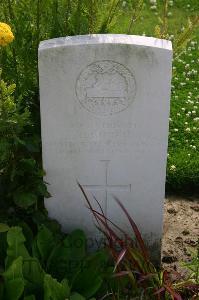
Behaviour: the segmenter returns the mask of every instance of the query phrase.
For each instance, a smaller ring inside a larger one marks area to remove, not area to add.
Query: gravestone
[[[63,230],[68,231],[78,228],[84,229],[93,243],[100,241],[100,234],[95,227],[92,215],[86,207],[84,198],[78,186],[77,181],[83,186],[88,196],[92,199],[93,194],[100,203],[108,217],[128,232],[132,232],[127,220],[123,213],[116,203],[113,196],[119,198],[139,227],[145,240],[153,253],[159,256],[163,219],[163,207],[167,153],[168,127],[172,53],[172,47],[169,41],[147,37],[124,35],[89,35],[60,38],[41,42],[39,49],[39,65],[43,164],[46,174],[45,180],[49,183],[49,191],[53,197],[44,201],[50,216],[61,223]]]

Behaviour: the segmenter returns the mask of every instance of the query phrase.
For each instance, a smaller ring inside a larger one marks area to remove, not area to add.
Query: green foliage
[[[1,299],[9,300],[26,299],[44,300],[89,299],[99,291],[103,283],[105,276],[105,270],[108,265],[108,255],[106,251],[102,250],[92,254],[88,254],[86,250],[86,238],[84,234],[81,230],[77,230],[66,236],[61,232],[55,231],[51,231],[43,225],[40,226],[30,246],[30,250],[27,249],[25,243],[25,237],[20,227],[12,227],[8,228],[2,224],[2,226],[7,232],[6,236],[7,244],[6,251],[4,254],[5,265],[2,261],[0,269],[6,269],[0,275],[0,291]],[[3,231],[0,235],[5,234]]]
[[[7,235],[7,241],[8,245],[7,250],[6,267],[10,266],[14,259],[17,259],[19,256],[23,258],[24,259],[28,259],[29,257],[29,255],[24,244],[25,240],[25,238],[20,227],[11,227],[8,232]]]
[[[186,263],[182,263],[182,266],[186,269],[188,270],[189,274],[188,282],[190,283],[199,285],[199,242],[198,240],[198,245],[196,251],[193,251],[189,254],[191,254],[191,258],[190,262]]]
[[[45,183],[43,181],[43,176],[44,174],[40,166],[41,165],[38,156],[40,149],[40,141],[38,136],[35,131],[28,106],[23,109],[23,101],[22,97],[16,98],[14,96],[16,86],[14,84],[8,85],[1,77],[1,71],[0,74],[0,202],[1,208],[0,215],[0,219],[4,220],[10,218],[9,210],[12,209],[12,215],[17,214],[19,209],[25,214],[43,206],[42,201],[42,196],[49,197]]]
[[[179,300],[183,300],[185,295],[189,294],[194,297],[197,297],[199,291],[198,274],[199,267],[198,254],[196,259],[194,258],[189,266],[189,268],[192,272],[189,280],[185,282],[182,278],[182,276],[176,272],[169,272],[166,270],[158,270],[152,262],[140,232],[134,221],[122,203],[114,196],[115,200],[127,218],[132,229],[132,233],[131,235],[124,231],[109,219],[107,218],[102,209],[99,202],[96,200],[99,209],[97,210],[93,207],[82,186],[78,184],[84,196],[89,208],[95,219],[101,232],[103,232],[107,242],[107,247],[115,263],[115,266],[112,272],[116,280],[126,278],[127,281],[120,282],[117,284],[115,289],[112,283],[110,292],[113,294],[113,299],[119,299],[127,297],[131,299],[136,299]],[[121,292],[119,288],[123,285]]]
[[[22,271],[22,264],[23,262],[22,257],[19,257],[15,259],[9,267],[3,274],[4,282],[4,296],[6,300],[18,300],[22,296],[25,284]]]
[[[50,275],[46,274],[44,277],[44,300],[62,300],[69,296],[70,292],[70,288],[69,288],[67,280],[65,279],[60,283],[55,279],[53,279]]]

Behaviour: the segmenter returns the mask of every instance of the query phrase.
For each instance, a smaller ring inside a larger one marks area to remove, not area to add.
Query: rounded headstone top
[[[141,46],[159,48],[172,51],[172,45],[171,41],[152,37],[140,36],[135,35],[117,34],[92,34],[88,35],[85,35],[69,36],[51,39],[40,42],[39,48],[39,52],[40,51],[51,48],[62,47],[77,45],[101,44],[127,44]]]

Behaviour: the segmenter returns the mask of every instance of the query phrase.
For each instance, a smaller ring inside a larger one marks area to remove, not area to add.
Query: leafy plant
[[[92,254],[88,254],[86,250],[86,238],[84,234],[81,230],[77,230],[66,236],[61,232],[57,230],[51,231],[44,225],[39,226],[38,231],[32,242],[31,249],[27,249],[25,243],[25,237],[21,227],[9,227],[1,223],[2,232],[8,231],[6,236],[7,242],[6,251],[4,255],[5,263],[1,266],[3,270],[0,274],[0,291],[2,299],[9,300],[26,299],[63,300],[67,299],[80,300],[89,299],[96,294],[101,287],[104,280],[104,272],[108,262],[108,255],[104,249]]]
[[[132,218],[121,202],[114,196],[116,202],[126,216],[132,229],[132,231],[134,238],[130,236],[114,223],[106,217],[100,204],[96,198],[94,198],[97,203],[99,210],[94,209],[82,186],[78,184],[86,200],[89,209],[93,215],[96,221],[96,225],[106,238],[107,243],[107,247],[115,263],[115,266],[113,272],[113,277],[118,278],[128,277],[127,290],[127,294],[131,297],[138,297],[138,299],[165,299],[182,300],[181,291],[184,293],[191,291],[192,295],[199,291],[199,284],[195,282],[190,283],[183,281],[181,275],[174,271],[170,273],[165,270],[158,270],[150,260],[150,257],[139,230]],[[115,298],[117,298],[117,292],[115,292]]]
[[[44,173],[41,168],[40,164],[37,157],[40,150],[40,142],[38,136],[34,131],[34,127],[31,118],[30,112],[28,107],[22,109],[22,98],[20,97],[16,100],[14,96],[15,88],[15,84],[8,85],[1,77],[1,71],[0,74],[0,193],[1,213],[0,218],[4,218],[9,217],[8,213],[12,207],[12,216],[20,210],[24,212],[31,211],[43,206],[43,202],[41,200],[43,196],[48,197],[49,195],[45,184],[43,181],[43,177]]]

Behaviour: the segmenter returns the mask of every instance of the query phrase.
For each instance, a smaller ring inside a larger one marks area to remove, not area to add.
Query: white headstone
[[[43,158],[43,163],[46,174],[45,180],[49,183],[49,191],[53,197],[44,201],[51,217],[57,219],[66,232],[76,228],[81,228],[87,233],[88,237],[98,237],[97,229],[94,224],[92,215],[88,210],[82,194],[78,186],[77,181],[83,186],[90,198],[94,195],[101,204],[108,217],[128,232],[132,232],[125,216],[114,200],[113,195],[119,198],[139,227],[149,246],[159,254],[163,220],[163,207],[167,154],[168,127],[172,53],[171,42],[154,38],[137,36],[112,35],[91,35],[60,38],[41,42],[39,49],[39,63],[41,114]]]

